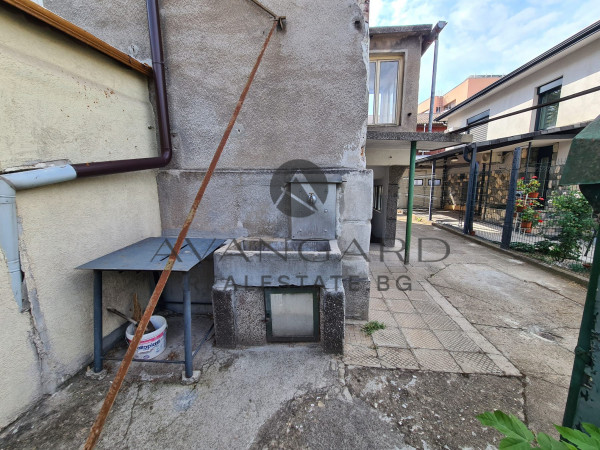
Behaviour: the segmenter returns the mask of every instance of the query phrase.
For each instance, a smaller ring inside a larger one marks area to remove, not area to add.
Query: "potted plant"
[[[542,205],[536,200],[528,202],[525,204],[520,218],[521,222],[521,229],[526,233],[531,233],[533,227],[544,222],[540,218],[539,212],[535,208]]]
[[[539,194],[540,183],[536,175],[531,178],[528,182],[525,181],[525,177],[521,177],[517,182],[517,189],[525,194],[526,198],[534,199],[538,198]]]

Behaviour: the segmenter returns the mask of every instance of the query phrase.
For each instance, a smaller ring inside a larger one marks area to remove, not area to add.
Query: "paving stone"
[[[445,349],[452,351],[467,352],[481,352],[481,350],[468,336],[464,331],[450,331],[434,330],[435,334],[443,345]]]
[[[389,309],[386,303],[385,302],[382,298],[371,298],[370,301],[369,309],[372,310],[388,311]]]
[[[397,327],[397,324],[394,319],[391,313],[387,311],[371,310],[369,312],[369,321],[377,321],[383,323],[387,326],[392,327]]]
[[[404,329],[403,332],[409,344],[413,348],[436,349],[442,349],[444,348],[432,331],[428,330],[420,329]]]
[[[415,291],[410,291],[407,293],[408,297],[411,301],[423,301],[434,302],[434,300],[426,291],[414,290]]]
[[[444,372],[461,372],[461,370],[449,352],[442,350],[418,349],[414,349],[413,351],[420,366],[425,370]]]
[[[389,279],[389,289],[381,291],[383,293],[383,297],[387,299],[391,299],[408,300],[408,297],[406,292],[397,288],[395,285],[395,279]]]
[[[482,353],[452,352],[452,355],[461,368],[466,373],[479,373],[502,374],[503,372],[488,356]]]
[[[361,329],[361,325],[349,325],[347,324],[345,328],[345,344],[364,346],[365,347],[369,347],[373,345],[372,338],[364,333]]]
[[[408,328],[425,329],[429,329],[429,327],[423,319],[420,314],[415,313],[415,314],[398,313],[394,313],[393,315],[400,328]]]
[[[399,328],[388,327],[382,330],[375,331],[372,336],[375,346],[380,347],[388,347],[407,348],[409,347],[405,337],[402,333]]]
[[[434,314],[445,315],[444,311],[434,302],[414,301],[412,303],[416,310],[422,314]]]
[[[432,330],[458,331],[462,329],[450,318],[446,315],[440,314],[423,314],[422,317]]]
[[[377,350],[381,365],[386,368],[409,369],[419,369],[418,363],[415,357],[410,350],[401,348],[379,347]]]
[[[354,365],[370,367],[381,367],[380,363],[378,359],[376,350],[373,348],[351,345],[346,344],[344,348],[344,355],[343,360],[346,365]]]
[[[415,309],[411,303],[411,302],[407,300],[403,300],[387,299],[386,302],[391,312],[408,313],[416,313]]]

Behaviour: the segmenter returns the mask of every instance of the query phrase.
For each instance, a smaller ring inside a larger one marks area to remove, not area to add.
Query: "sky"
[[[448,21],[447,25],[440,35],[438,54],[438,67],[436,87],[436,95],[443,95],[470,75],[495,74],[507,74],[600,18],[600,1],[595,0],[371,0],[369,26],[384,26],[426,24],[434,24],[441,20]],[[433,51],[433,44],[422,58],[419,88],[419,102],[428,99],[430,94]]]

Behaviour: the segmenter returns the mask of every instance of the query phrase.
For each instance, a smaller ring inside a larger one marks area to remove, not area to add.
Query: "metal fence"
[[[505,162],[480,164],[472,206],[473,214],[472,234],[496,243],[501,243],[506,227],[510,227],[510,248],[566,269],[585,274],[592,263],[597,226],[592,217],[591,208],[588,212],[583,205],[585,201],[576,187],[565,187],[559,186],[563,165],[546,162],[524,165],[518,169],[519,187],[527,186],[531,180],[536,180],[539,185],[535,192],[528,193],[523,189],[518,189],[513,199],[515,207],[511,220],[505,220],[512,170]],[[460,168],[440,174],[439,186],[434,187],[432,219],[436,221],[464,230],[469,174],[467,167]],[[415,185],[414,203],[417,214],[426,214],[428,210],[431,183],[428,177],[422,177],[423,181]]]

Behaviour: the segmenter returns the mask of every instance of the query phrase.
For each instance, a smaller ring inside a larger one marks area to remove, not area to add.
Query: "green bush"
[[[547,220],[547,226],[552,226],[560,228],[557,238],[558,243],[548,246],[547,250],[549,255],[556,261],[573,260],[577,260],[581,255],[581,243],[590,239],[596,226],[597,226],[593,218],[593,211],[591,206],[582,194],[576,190],[568,190],[562,193],[556,192],[553,193],[551,199],[552,210],[549,220]]]
[[[509,247],[513,250],[526,253],[532,253],[536,251],[536,249],[535,245],[527,243],[519,242],[512,242]]]

